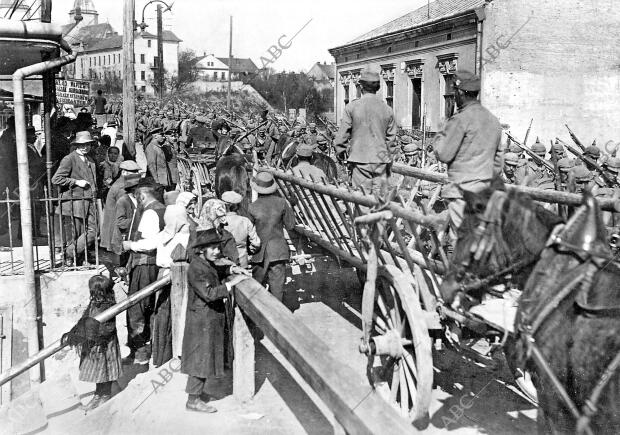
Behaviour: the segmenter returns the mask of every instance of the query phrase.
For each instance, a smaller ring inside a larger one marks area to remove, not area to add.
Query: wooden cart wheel
[[[371,344],[373,351],[369,353],[367,371],[370,382],[381,395],[400,412],[403,417],[413,422],[421,429],[427,426],[429,421],[428,412],[433,382],[433,370],[431,342],[418,297],[414,278],[405,274],[391,264],[379,268],[375,289],[373,313],[361,312],[364,319],[372,317]]]

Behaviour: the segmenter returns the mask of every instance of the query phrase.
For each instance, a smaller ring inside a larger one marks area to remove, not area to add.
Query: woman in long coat
[[[225,342],[224,338],[225,324],[225,300],[233,286],[248,278],[244,270],[237,266],[218,267],[214,264],[220,256],[221,235],[213,228],[199,232],[193,246],[197,254],[192,260],[188,269],[188,281],[189,293],[183,345],[181,371],[189,376],[186,388],[188,395],[186,409],[201,412],[216,412],[215,408],[207,404],[208,391],[206,391],[207,379],[223,376],[224,370],[224,362]],[[230,273],[235,274],[226,282],[221,281]]]

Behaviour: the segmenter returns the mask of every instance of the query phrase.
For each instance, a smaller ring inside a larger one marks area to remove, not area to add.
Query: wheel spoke
[[[404,418],[408,415],[409,407],[408,409],[409,401],[409,393],[406,382],[405,377],[405,369],[402,363],[399,366],[399,373],[398,373],[400,381],[399,380],[400,386],[400,402],[401,412]]]
[[[383,316],[386,320],[388,324],[390,329],[394,329],[394,326],[389,315],[388,315],[386,307],[382,297],[380,294],[377,294],[377,304]]]
[[[375,327],[378,331],[382,335],[386,333],[388,329],[387,325],[386,325],[384,320],[375,313],[373,313],[373,320],[375,324]]]
[[[393,319],[394,323],[397,327],[397,329],[401,329],[402,327],[402,319],[400,306],[399,299],[397,295],[393,286],[390,286],[390,290],[393,302],[393,307],[391,311],[392,312],[393,310],[394,314],[394,315]]]
[[[413,380],[412,374],[410,372],[408,368],[408,364],[402,366],[404,372],[407,385],[408,385],[409,393],[412,403],[412,407],[417,406],[414,402],[414,397],[418,396],[417,395],[417,389]]]
[[[400,378],[398,374],[400,364],[401,363],[397,362],[394,365],[394,369],[392,375],[392,380],[390,390],[390,402],[392,403],[396,403],[396,401],[398,389]]]
[[[413,356],[407,352],[405,350],[404,355],[404,359],[409,367],[411,371],[412,374],[416,380],[420,378],[418,378],[418,373],[417,368],[413,360]]]

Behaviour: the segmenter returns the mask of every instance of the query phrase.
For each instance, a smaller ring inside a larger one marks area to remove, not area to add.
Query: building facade
[[[423,7],[367,33],[344,45],[329,50],[336,62],[335,106],[337,121],[341,119],[344,105],[361,95],[358,79],[362,67],[373,65],[382,70],[381,92],[387,104],[393,107],[398,125],[404,128],[419,128],[424,117],[429,131],[437,131],[454,110],[453,78],[456,71],[467,70],[481,75],[482,87],[480,99],[517,138],[523,138],[532,119],[531,136],[543,138],[547,144],[556,137],[570,141],[565,124],[569,125],[586,144],[595,140],[600,144],[620,138],[620,125],[616,119],[620,109],[620,101],[609,94],[620,90],[620,47],[616,42],[620,36],[620,11],[611,0],[592,2],[569,0],[559,3],[530,0],[437,0]]]
[[[196,59],[196,66],[199,72],[199,79],[206,81],[227,81],[230,73],[232,81],[237,81],[242,80],[247,77],[258,72],[258,68],[250,58],[240,58],[232,57],[232,59],[221,57],[217,57],[213,54],[206,54]],[[232,64],[228,65],[230,60],[232,60]]]
[[[118,34],[109,23],[98,24],[98,14],[94,7],[92,0],[76,0],[74,7],[70,12],[71,23],[63,26],[63,33],[64,37],[74,49],[80,53],[75,63],[64,69],[65,76],[69,78],[91,80],[95,86],[102,85],[111,80],[120,84],[122,77],[122,46],[123,36]],[[157,36],[146,31],[135,31],[134,36],[134,54],[135,82],[136,90],[148,94],[155,94],[153,85],[158,63]],[[163,45],[164,67],[166,76],[174,76],[178,74],[178,59],[180,39],[171,31],[163,30]]]

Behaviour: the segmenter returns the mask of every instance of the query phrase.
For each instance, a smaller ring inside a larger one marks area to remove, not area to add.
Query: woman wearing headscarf
[[[222,200],[215,198],[210,198],[204,204],[196,222],[194,227],[190,229],[190,247],[196,238],[196,232],[208,229],[215,228],[221,236],[220,249],[223,258],[219,259],[219,265],[224,265],[224,262],[229,261],[233,264],[237,265],[239,261],[239,255],[236,247],[236,243],[233,235],[223,227],[227,226],[226,213],[226,205]],[[193,252],[189,252],[191,261]]]
[[[178,195],[174,204],[167,207],[164,214],[164,228],[159,234],[156,258],[156,263],[160,268],[158,274],[158,279],[170,274],[170,268],[174,259],[173,253],[178,246],[187,250],[190,232],[189,214],[193,213],[196,197],[192,193],[183,192]],[[153,316],[152,337],[152,351],[153,363],[155,367],[161,366],[173,357],[172,335],[172,323],[177,319],[171,319],[171,301],[170,294],[171,286],[167,285],[158,293]],[[186,301],[186,296],[182,299]]]

